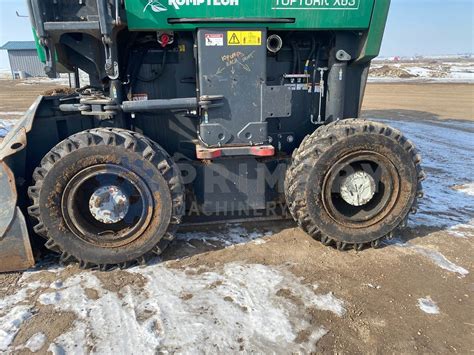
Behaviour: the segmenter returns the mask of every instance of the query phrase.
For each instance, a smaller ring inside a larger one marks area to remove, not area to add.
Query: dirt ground
[[[411,218],[410,226],[397,233],[396,238],[377,250],[339,252],[314,241],[289,222],[241,225],[237,230],[238,237],[226,242],[232,226],[183,231],[161,260],[138,270],[107,272],[83,271],[74,265],[59,269],[54,256],[30,272],[0,275],[0,319],[6,319],[22,307],[28,310],[13,332],[11,343],[2,349],[8,353],[67,353],[73,350],[77,353],[134,352],[132,340],[119,347],[110,339],[135,330],[123,323],[118,334],[97,329],[91,320],[97,315],[108,320],[111,313],[131,307],[132,320],[123,316],[112,320],[145,327],[149,331],[148,318],[157,320],[152,326],[157,342],[140,337],[141,343],[154,344],[147,352],[177,353],[300,352],[367,354],[386,353],[470,353],[474,351],[473,237],[474,199],[472,192],[474,124],[454,120],[474,120],[474,84],[369,84],[364,105],[364,117],[386,119],[399,128],[406,127],[407,135],[426,152],[425,168],[431,179],[425,187],[427,195],[417,215]],[[0,85],[0,111],[24,111],[44,86],[21,86],[2,81]],[[281,337],[273,340],[261,328],[270,327],[277,310],[282,310],[295,336],[285,343]],[[260,300],[258,290],[272,284],[273,278],[282,278],[270,291],[269,300],[263,303],[263,324],[258,326],[254,324]],[[218,335],[206,333],[200,337],[192,332],[202,324]],[[241,275],[255,269],[260,278],[253,283]],[[198,291],[222,298],[210,301],[200,299]],[[141,309],[154,299],[159,305],[159,310]],[[322,295],[331,302],[311,303],[311,297],[318,299]],[[254,335],[247,334],[244,324],[255,326]],[[226,316],[237,315],[238,322],[229,324]],[[176,291],[179,300],[172,304],[168,298]],[[185,337],[191,338],[195,345],[183,346]],[[0,325],[0,336],[10,331]],[[115,329],[116,324],[102,324],[106,328]],[[225,286],[233,292],[218,293]],[[453,145],[453,137],[464,140]],[[121,308],[112,308],[115,299]],[[177,314],[185,314],[181,323]]]
[[[0,118],[4,119],[13,118],[18,118],[20,113],[26,111],[34,101],[38,95],[59,86],[58,83],[37,83],[39,82],[24,80],[26,81],[0,80]],[[9,112],[14,113],[12,116]]]
[[[386,117],[390,110],[393,114],[392,118],[409,117],[414,117],[405,113],[408,111],[418,111],[417,115],[431,119],[435,118],[444,119],[469,120],[474,120],[474,84],[453,84],[431,83],[427,84],[415,83],[403,84],[405,83],[369,83],[367,88],[363,106],[363,110],[368,111],[373,111],[374,117],[377,117],[377,111],[384,111],[383,116]]]

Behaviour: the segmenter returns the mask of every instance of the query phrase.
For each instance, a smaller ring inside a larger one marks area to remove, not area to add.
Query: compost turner
[[[422,197],[421,182],[424,178],[416,148],[401,132],[382,123],[358,119],[371,60],[378,55],[389,7],[389,0],[343,0],[307,1],[265,0],[27,0],[39,55],[49,76],[67,72],[76,74],[77,89],[72,93],[39,97],[24,117],[3,142],[0,154],[0,251],[2,272],[33,266],[30,241],[57,252],[62,262],[78,262],[81,266],[98,268],[125,267],[163,253],[181,225],[293,218],[304,231],[322,243],[343,250],[376,247],[407,221],[409,213],[416,211],[417,200]]]

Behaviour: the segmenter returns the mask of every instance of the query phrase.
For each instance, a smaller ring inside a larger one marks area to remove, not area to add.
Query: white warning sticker
[[[205,45],[208,46],[224,46],[224,35],[223,33],[219,34],[214,34],[216,33],[212,34],[205,34]]]
[[[132,101],[147,101],[148,99],[148,95],[145,93],[141,93],[143,94],[137,93],[139,94],[133,94],[132,97]]]

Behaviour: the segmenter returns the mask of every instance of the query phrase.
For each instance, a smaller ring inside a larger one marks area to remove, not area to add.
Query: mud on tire
[[[33,231],[46,239],[46,247],[61,254],[61,261],[77,260],[81,267],[97,267],[103,269],[116,265],[123,267],[129,266],[137,261],[143,263],[150,255],[160,255],[172,240],[184,213],[184,189],[179,169],[166,152],[157,144],[140,134],[120,129],[105,128],[90,130],[76,134],[59,143],[42,159],[41,164],[33,173],[34,186],[29,187],[28,194],[33,203],[28,209],[29,215],[36,221]],[[120,185],[129,195],[128,207],[121,216],[121,220],[106,221],[95,218],[89,207],[91,193],[101,185]]]
[[[305,232],[327,245],[332,245],[341,250],[352,248],[360,250],[367,245],[377,248],[383,238],[392,236],[394,230],[406,224],[410,212],[415,214],[418,199],[423,197],[422,185],[425,175],[420,165],[421,158],[412,142],[405,138],[401,132],[384,124],[360,119],[349,119],[332,123],[322,127],[306,138],[294,153],[292,163],[287,172],[285,183],[285,193],[290,212],[297,223]],[[351,205],[341,197],[343,178],[349,175],[345,166],[356,172],[365,167],[376,175],[373,195],[368,202],[359,206]]]

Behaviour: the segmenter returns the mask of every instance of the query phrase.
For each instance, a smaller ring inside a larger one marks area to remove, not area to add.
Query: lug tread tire
[[[27,190],[32,203],[28,210],[30,217],[35,221],[34,228],[35,233],[46,239],[45,247],[61,254],[60,261],[64,263],[74,260],[78,262],[81,268],[92,268],[102,270],[106,270],[116,267],[124,268],[138,263],[142,264],[151,257],[159,255],[164,251],[173,240],[179,224],[185,212],[184,186],[179,168],[164,149],[154,142],[139,133],[115,128],[97,128],[75,134],[56,145],[42,160],[40,166],[33,172],[33,179],[34,185]],[[153,248],[138,258],[118,264],[103,264],[82,259],[74,255],[73,251],[62,250],[43,222],[39,199],[44,180],[48,173],[60,159],[79,149],[95,146],[109,146],[120,147],[139,154],[146,160],[156,166],[167,183],[171,195],[172,205],[172,211],[170,223],[166,232]]]
[[[421,166],[421,157],[413,143],[405,137],[401,132],[382,123],[359,119],[346,119],[330,123],[317,129],[313,134],[307,136],[298,149],[294,151],[292,162],[286,173],[285,186],[285,191],[288,208],[292,216],[302,230],[325,245],[332,246],[340,250],[347,250],[352,248],[359,251],[368,246],[375,248],[379,247],[382,240],[392,238],[393,231],[368,243],[350,243],[334,239],[322,233],[317,222],[310,215],[308,208],[308,197],[306,193],[308,181],[311,170],[317,163],[319,158],[338,142],[353,135],[362,134],[384,135],[388,138],[397,142],[410,156],[415,167],[418,178],[418,185],[413,205],[409,211],[415,214],[419,200],[423,197],[422,181],[427,178]],[[402,216],[400,224],[395,229],[405,226],[408,218],[409,212],[406,216]]]

